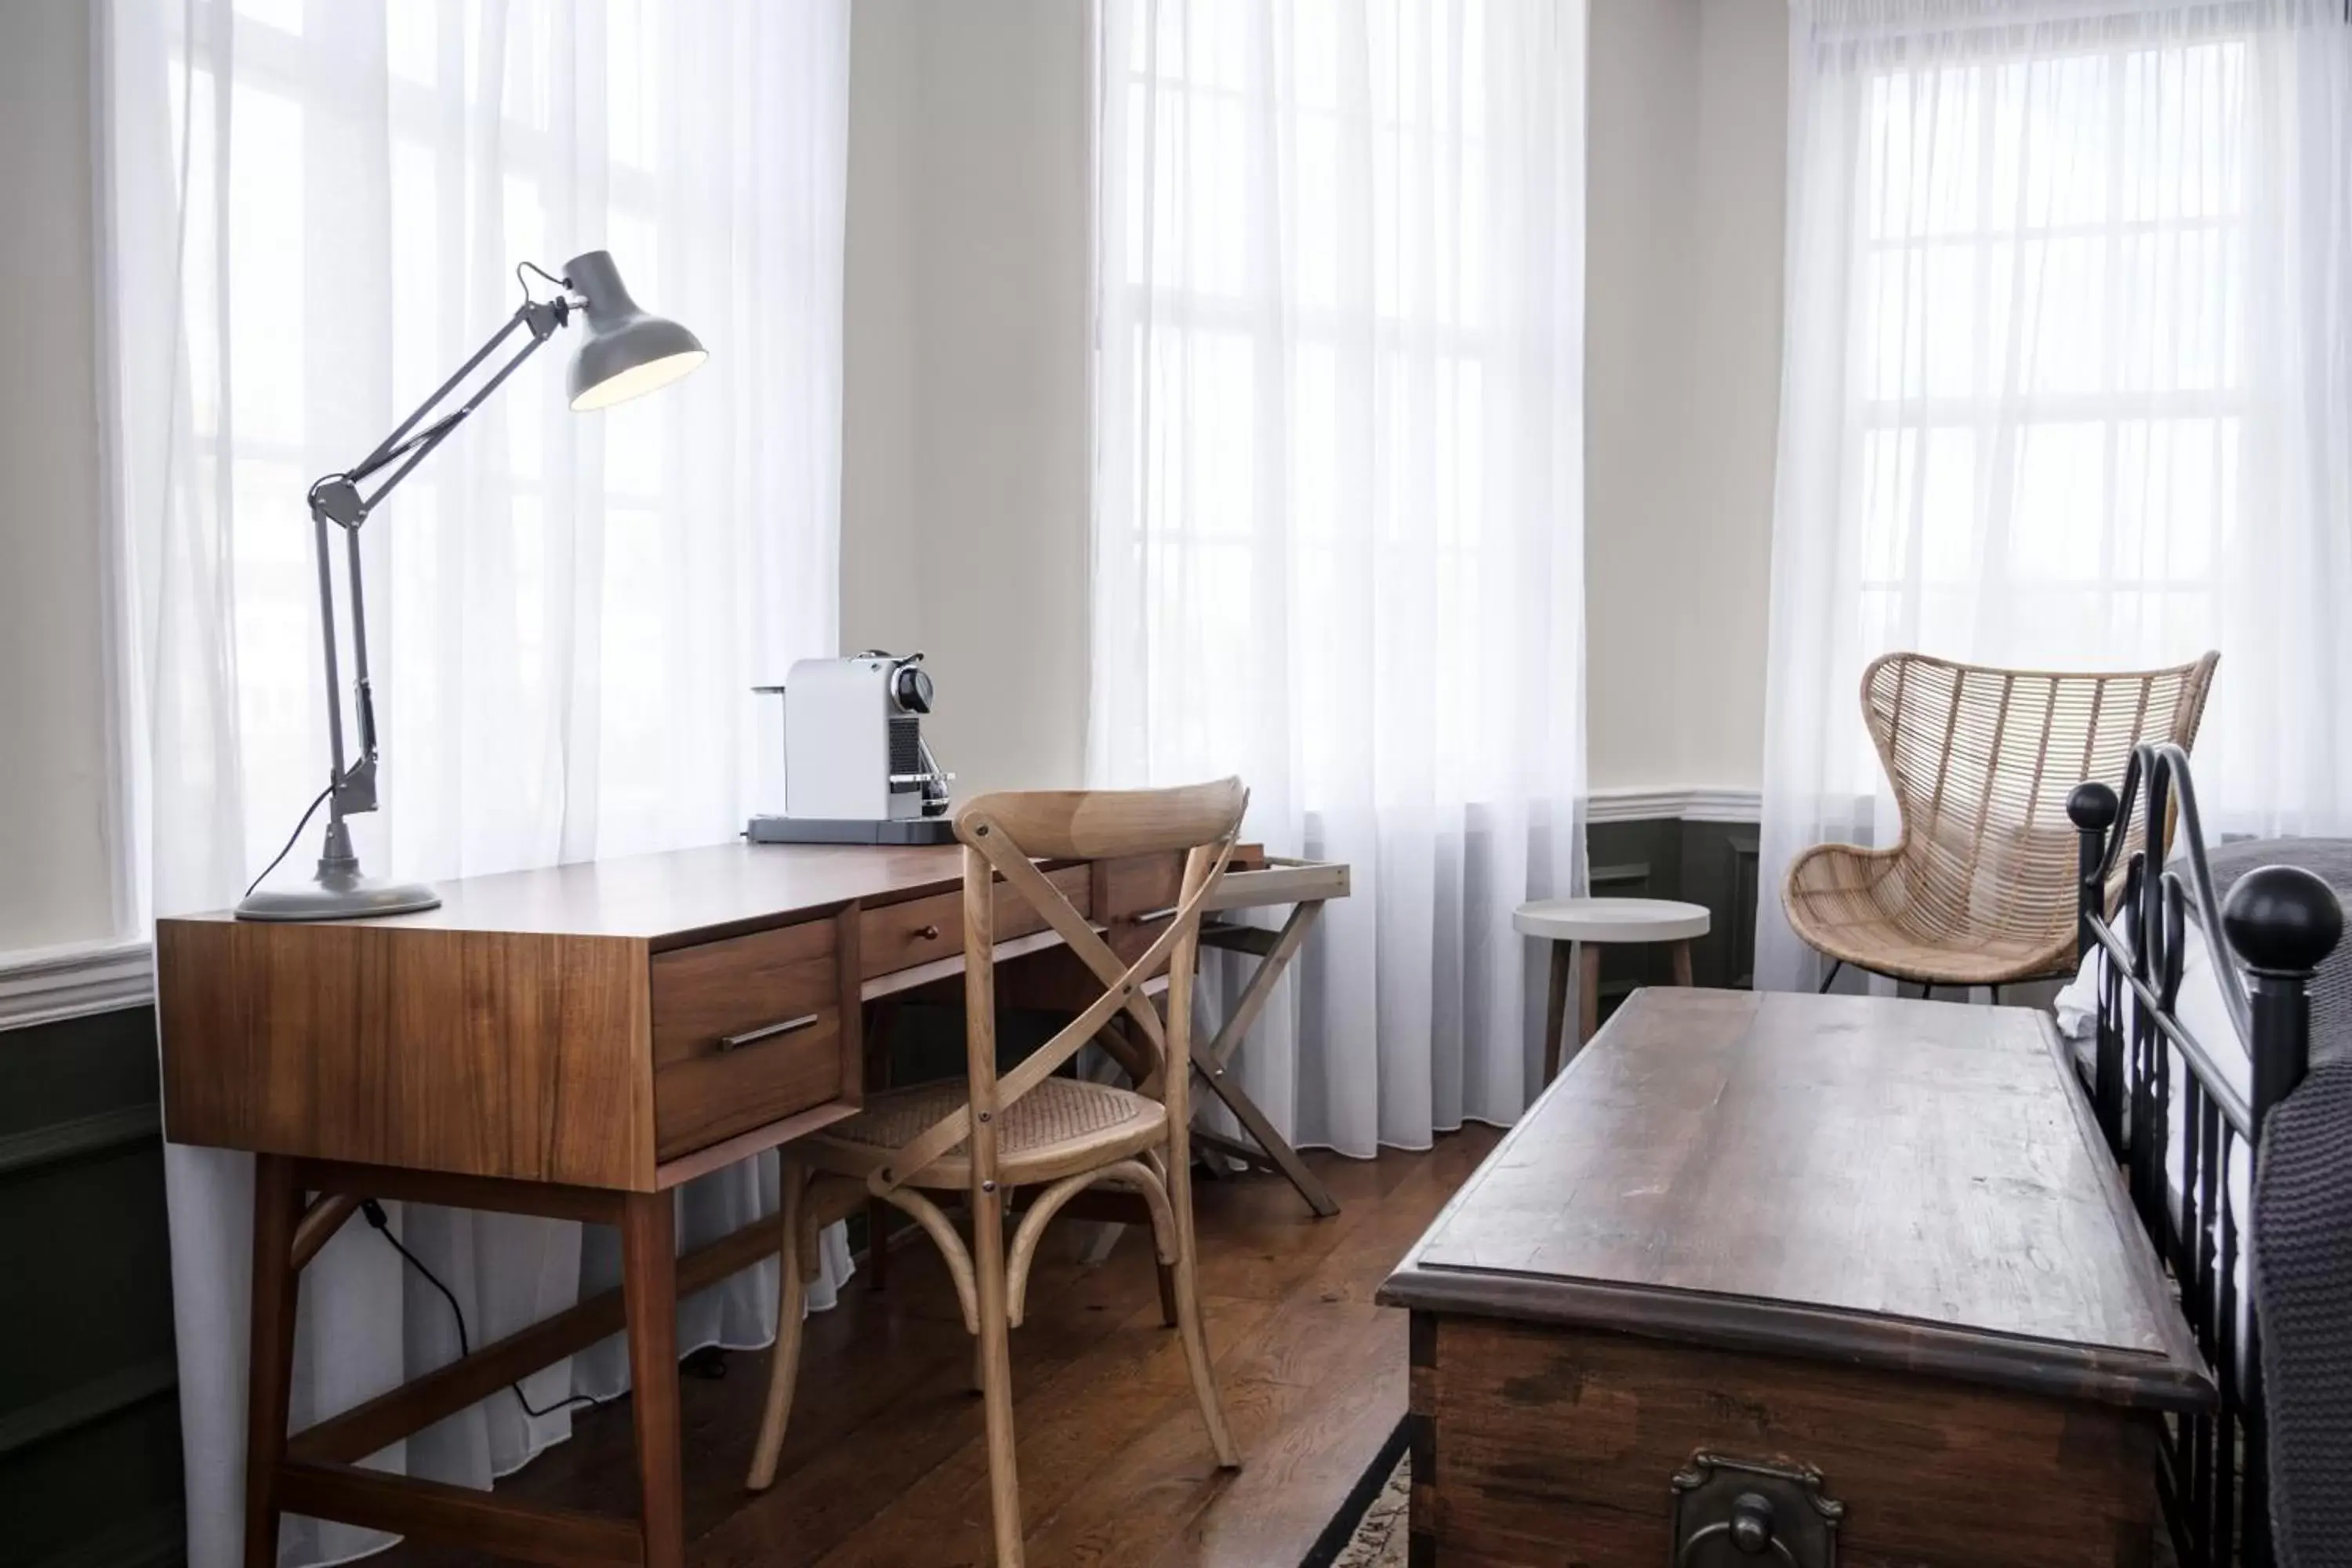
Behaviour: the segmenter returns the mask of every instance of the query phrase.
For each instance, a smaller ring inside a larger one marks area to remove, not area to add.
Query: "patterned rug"
[[[1332,1568],[1402,1568],[1407,1561],[1410,1489],[1410,1458],[1400,1458],[1382,1489],[1366,1510],[1349,1540],[1332,1561]]]
[[[1402,1568],[1407,1560],[1410,1489],[1410,1464],[1404,1426],[1401,1421],[1351,1489],[1301,1563],[1301,1568]]]

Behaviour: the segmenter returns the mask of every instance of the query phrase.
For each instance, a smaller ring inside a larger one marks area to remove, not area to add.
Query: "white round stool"
[[[1687,987],[1693,984],[1689,941],[1708,933],[1711,917],[1705,907],[1680,901],[1634,898],[1578,898],[1529,902],[1517,907],[1512,922],[1518,932],[1551,942],[1545,1043],[1545,1080],[1548,1084],[1561,1066],[1566,1003],[1573,949],[1581,948],[1582,964],[1578,1042],[1580,1049],[1596,1031],[1601,947],[1610,944],[1672,943],[1674,984]]]

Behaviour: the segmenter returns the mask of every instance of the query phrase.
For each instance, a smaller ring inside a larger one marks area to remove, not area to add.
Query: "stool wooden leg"
[[[1675,985],[1687,988],[1694,984],[1692,957],[1689,941],[1684,940],[1674,942],[1671,950],[1674,982]]]
[[[623,1288],[633,1384],[632,1405],[642,1494],[642,1528],[645,1568],[683,1568],[683,1489],[676,1319],[676,1260],[672,1193],[629,1193],[622,1216]]]
[[[1601,946],[1590,942],[1581,943],[1581,994],[1580,1001],[1579,1047],[1588,1043],[1597,1031]]]
[[[1555,941],[1549,943],[1549,960],[1548,1002],[1544,1039],[1544,1082],[1548,1084],[1557,1076],[1561,1063],[1567,1002],[1574,954],[1571,943]]]
[[[250,1315],[244,1563],[247,1568],[276,1568],[280,1512],[278,1504],[278,1470],[286,1448],[299,1279],[290,1259],[301,1194],[294,1185],[294,1162],[288,1156],[262,1154],[256,1157]]]

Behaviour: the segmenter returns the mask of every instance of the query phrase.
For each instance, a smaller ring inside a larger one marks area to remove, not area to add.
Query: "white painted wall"
[[[1683,784],[1682,731],[1702,720],[1681,702],[1680,644],[1696,630],[1671,597],[1687,558],[1698,460],[1688,399],[1695,363],[1698,60],[1703,13],[1698,0],[1594,0],[1591,13],[1588,148],[1586,443],[1588,771],[1592,787]]]
[[[1595,790],[1647,786],[1753,788],[1761,777],[1762,699],[1780,348],[1788,14],[1782,0],[1593,0],[1587,359],[1589,773]]]
[[[28,0],[0,5],[0,953],[114,935],[109,835],[108,702],[101,615],[103,522],[98,416],[90,21],[82,5]]]
[[[1755,787],[1761,780],[1770,549],[1780,394],[1785,211],[1789,19],[1785,0],[1703,0],[1698,79],[1696,273],[1694,279],[1695,369],[1689,416],[1696,439],[1691,540],[1679,603],[1693,637],[1678,662],[1678,694],[1687,711],[1677,782],[1700,786]]]
[[[1082,783],[1087,689],[1089,127],[1087,0],[992,0],[985,6],[861,0],[855,11],[846,270],[842,621],[845,647],[924,648],[940,688],[940,711],[926,728],[963,797],[994,787],[1051,787]]]

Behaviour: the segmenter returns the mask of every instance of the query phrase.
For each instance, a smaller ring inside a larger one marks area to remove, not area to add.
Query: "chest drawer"
[[[862,913],[859,944],[863,977],[872,978],[961,953],[962,892],[959,890],[867,909]],[[999,884],[994,900],[994,940],[1002,942],[1045,929],[1046,921],[1024,898]],[[1050,873],[1048,879],[1083,916],[1089,914],[1090,869],[1083,864]]]
[[[840,921],[821,920],[660,952],[652,960],[651,999],[656,1159],[669,1160],[737,1133],[856,1092],[856,975],[847,973]]]

